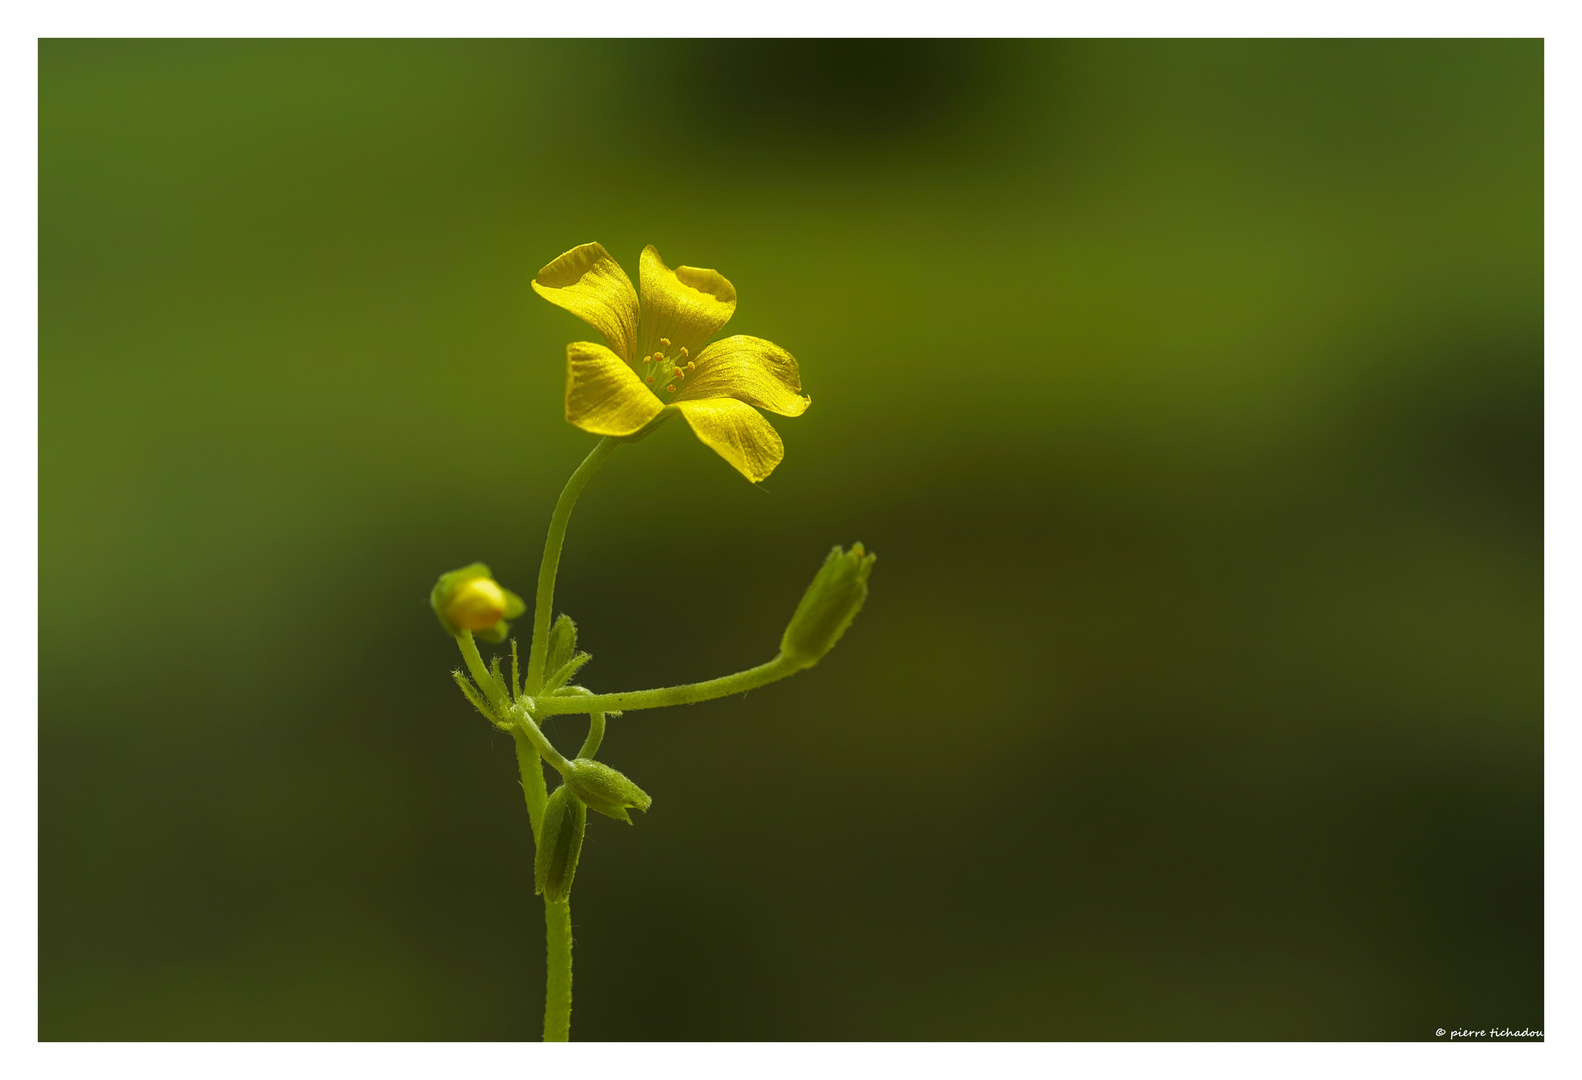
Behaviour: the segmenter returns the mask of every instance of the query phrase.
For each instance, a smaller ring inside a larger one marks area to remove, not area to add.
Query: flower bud
[[[632,823],[626,809],[635,808],[645,812],[651,806],[651,798],[623,774],[595,760],[579,757],[571,763],[571,768],[565,775],[565,786],[589,808],[626,823]]]
[[[865,554],[862,543],[856,543],[845,553],[838,545],[833,549],[801,600],[784,634],[781,645],[781,654],[805,667],[815,664],[839,639],[863,605],[867,596],[867,581],[876,556]]]
[[[543,894],[546,902],[561,903],[568,899],[580,855],[587,819],[587,808],[561,784],[548,798],[536,846],[534,871],[535,875],[535,892]]]
[[[525,610],[525,604],[516,594],[504,589],[494,580],[486,564],[476,563],[441,576],[431,593],[431,605],[445,629],[454,636],[464,630],[472,632],[483,640],[494,643],[505,640],[510,625],[505,620],[519,617]]]
[[[445,606],[445,614],[448,620],[459,627],[472,631],[487,631],[504,616],[506,601],[504,592],[492,578],[481,577],[471,579],[453,588]]]

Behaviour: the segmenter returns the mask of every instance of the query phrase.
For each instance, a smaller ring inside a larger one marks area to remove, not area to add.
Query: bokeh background
[[[676,424],[612,457],[573,518],[556,606],[579,620],[596,690],[633,689],[712,676],[763,661],[828,547],[860,539],[879,554],[869,606],[824,664],[750,697],[617,719],[601,754],[655,796],[635,828],[593,820],[575,890],[577,1039],[1420,1039],[1439,1027],[1542,1027],[1542,44],[1537,42],[42,42],[40,48],[40,1035],[43,1039],[532,1039],[542,1022],[543,926],[511,744],[474,714],[449,681],[458,659],[425,604],[437,573],[479,559],[527,593],[558,487],[595,441],[561,418],[564,345],[590,332],[528,289],[536,269],[573,245],[599,239],[635,274],[640,248],[726,273],[742,297],[730,330],[773,339],[798,355],[814,408],[780,427],[787,460],[756,490]],[[582,727],[568,717],[549,730],[570,749]]]

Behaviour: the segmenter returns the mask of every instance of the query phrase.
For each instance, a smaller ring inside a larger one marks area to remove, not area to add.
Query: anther
[[[681,356],[685,358],[690,355],[686,347],[682,346],[679,351]]]
[[[675,367],[673,371],[674,377],[685,379],[686,371],[679,367]]]
[[[654,382],[654,378],[652,376],[648,376],[645,380],[646,384],[651,386]]]
[[[661,345],[666,347],[670,346],[671,342],[668,338],[661,337],[659,340]]]
[[[673,393],[676,392],[676,386],[672,384],[666,387],[667,392]]]
[[[689,360],[686,366],[686,370],[689,372],[695,371],[696,363]]]

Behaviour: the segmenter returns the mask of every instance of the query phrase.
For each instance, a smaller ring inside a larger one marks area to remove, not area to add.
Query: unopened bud
[[[509,627],[507,620],[521,616],[526,606],[520,598],[494,581],[486,564],[476,563],[441,576],[431,593],[431,605],[442,624],[450,634],[456,634],[464,630],[472,632],[485,641],[496,643],[505,640]]]
[[[645,812],[651,805],[651,798],[623,774],[598,761],[586,758],[579,758],[571,762],[571,768],[565,775],[565,786],[592,810],[631,824],[627,809],[635,808]]]
[[[783,636],[781,650],[784,656],[805,666],[812,666],[832,648],[860,610],[867,597],[867,580],[877,556],[866,554],[860,542],[844,553],[838,545],[833,549],[801,600]]]
[[[450,621],[459,627],[472,631],[481,631],[489,629],[505,615],[506,599],[502,588],[492,578],[473,578],[453,589],[445,607],[445,614]]]
[[[560,903],[568,900],[586,828],[587,808],[562,784],[548,797],[535,851],[535,891],[542,894],[547,902]]]

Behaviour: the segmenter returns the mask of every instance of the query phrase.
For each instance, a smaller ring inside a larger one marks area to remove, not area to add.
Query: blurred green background
[[[595,441],[561,418],[564,345],[591,332],[529,291],[536,269],[576,244],[598,239],[635,275],[640,248],[727,274],[742,298],[731,326],[795,352],[814,408],[779,427],[787,459],[757,491],[676,424],[612,457],[573,518],[557,597],[595,658],[582,680],[604,692],[706,678],[763,661],[828,547],[860,539],[879,554],[869,606],[824,664],[750,697],[617,719],[600,754],[655,797],[634,828],[593,820],[576,884],[577,1039],[1423,1039],[1437,1027],[1542,1026],[1542,44],[1537,42],[43,42],[40,46],[40,1037],[46,1039],[531,1039],[542,1021],[543,927],[511,744],[468,708],[447,675],[458,659],[425,604],[437,573],[479,559],[527,593],[559,485]],[[572,749],[582,722],[563,717],[549,733]]]

